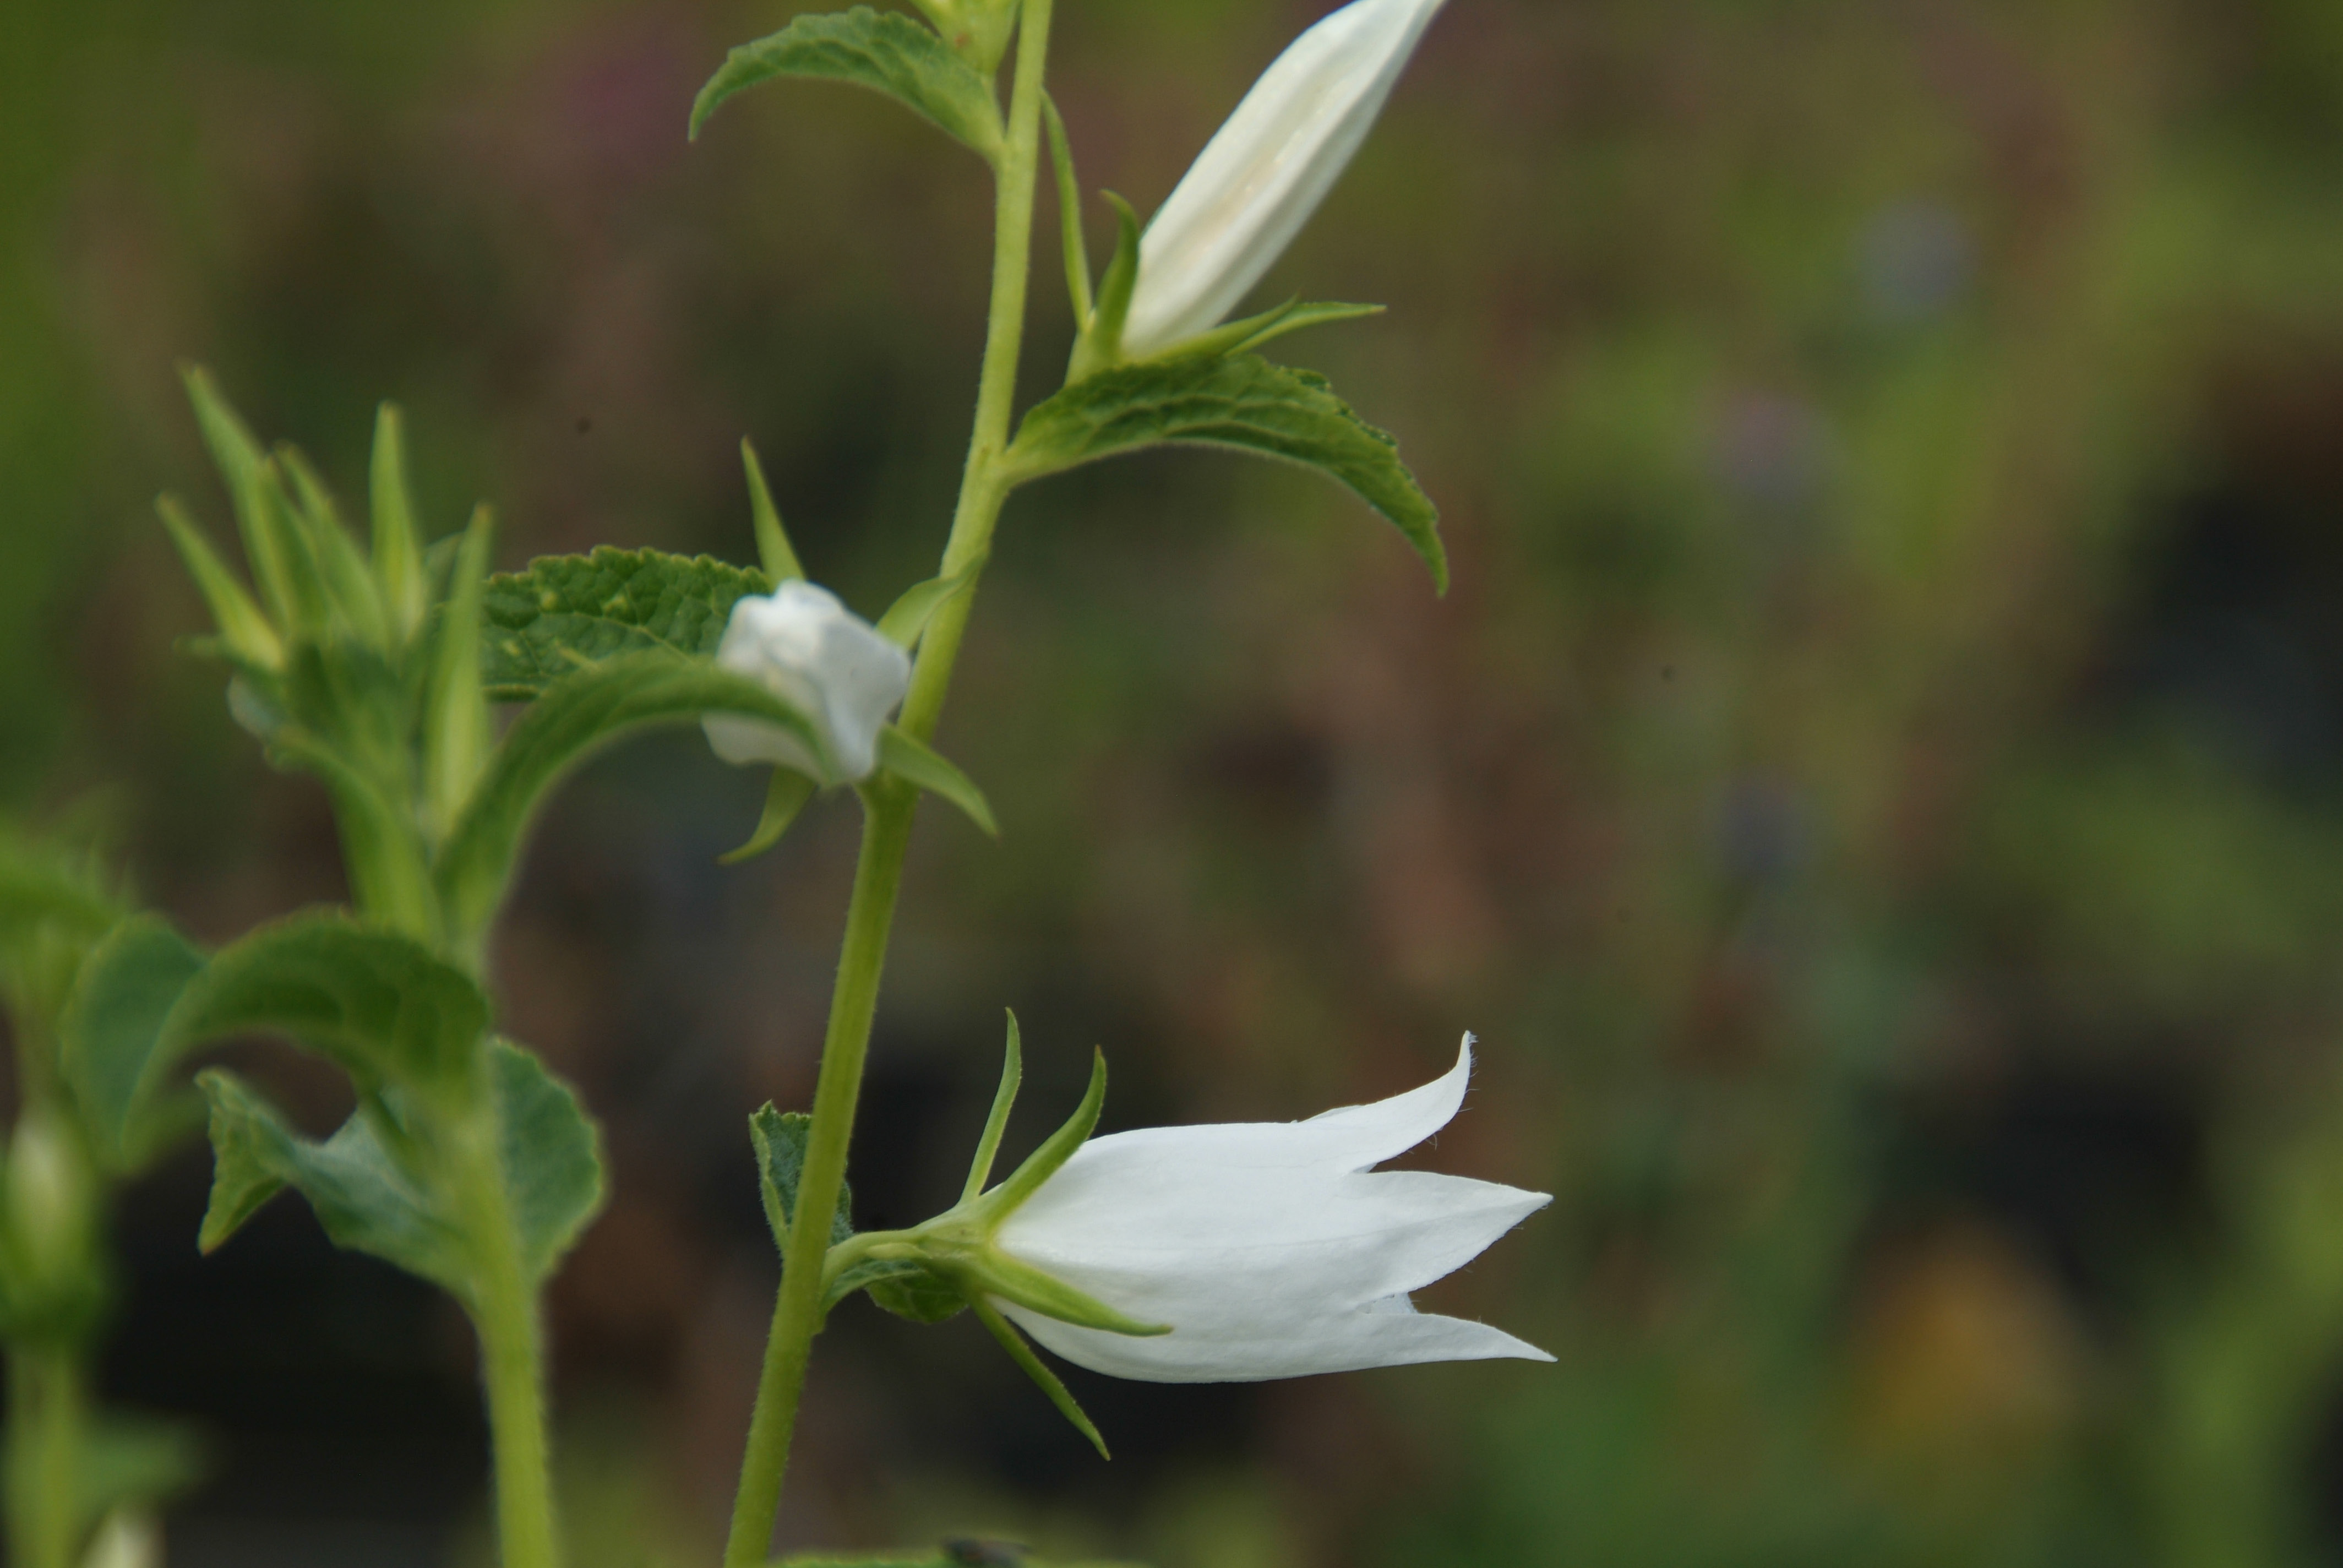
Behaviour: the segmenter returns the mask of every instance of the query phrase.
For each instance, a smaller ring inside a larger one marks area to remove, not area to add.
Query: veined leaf
[[[799,15],[779,33],[734,49],[699,95],[692,110],[689,134],[695,139],[708,117],[735,93],[779,77],[820,78],[853,83],[890,95],[970,147],[990,163],[997,162],[1005,136],[993,85],[932,32],[900,14],[859,5],[844,13]]]
[[[1005,460],[1019,483],[1104,457],[1162,444],[1203,444],[1233,447],[1314,467],[1343,483],[1401,529],[1445,592],[1448,568],[1437,528],[1437,511],[1398,457],[1393,438],[1365,422],[1331,391],[1324,378],[1247,355],[1224,357],[1186,355],[1107,369],[1071,384],[1029,412]]]
[[[209,1205],[198,1237],[205,1253],[219,1247],[274,1195],[288,1185],[302,1193],[336,1245],[382,1258],[463,1298],[468,1282],[465,1247],[457,1230],[434,1212],[429,1200],[393,1159],[363,1109],[323,1144],[303,1138],[255,1091],[226,1070],[209,1070],[196,1080],[211,1108],[210,1135],[215,1151],[215,1173]]]
[[[778,1247],[786,1253],[790,1222],[795,1212],[812,1118],[802,1112],[780,1112],[769,1102],[751,1116],[749,1124],[768,1221]],[[851,1191],[842,1183],[830,1230],[830,1245],[849,1240],[855,1234],[850,1220]]]
[[[477,940],[500,902],[524,832],[542,796],[561,776],[597,749],[649,725],[693,721],[709,713],[735,713],[779,725],[799,736],[809,749],[820,752],[813,728],[800,713],[747,677],[662,652],[639,652],[613,657],[549,686],[508,731],[441,852],[436,869],[444,903],[455,923],[454,937],[467,944]]]
[[[87,959],[59,1029],[61,1069],[100,1157],[110,1169],[127,1172],[143,1164],[182,1123],[176,1113],[141,1103],[141,1093],[170,1011],[206,960],[201,952],[159,917],[140,914],[118,925]]]
[[[202,1043],[237,1033],[266,1032],[288,1036],[318,1050],[348,1070],[363,1089],[397,1083],[446,1095],[462,1091],[479,1056],[491,1011],[477,982],[408,936],[328,911],[297,914],[262,927],[220,951],[184,990],[168,1017],[142,1082]]]
[[[533,1283],[547,1278],[599,1211],[606,1196],[599,1133],[573,1090],[552,1074],[534,1054],[500,1039],[491,1048],[490,1068],[499,1116],[501,1151],[512,1213],[521,1244],[523,1266]]]
[[[490,696],[502,700],[526,700],[580,669],[621,656],[659,649],[701,658],[714,656],[735,603],[742,597],[772,591],[762,574],[709,558],[683,558],[652,550],[629,551],[603,547],[586,556],[540,558],[521,573],[491,578],[484,608],[483,678]]]

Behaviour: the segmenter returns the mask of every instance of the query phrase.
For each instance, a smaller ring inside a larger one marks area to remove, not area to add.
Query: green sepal
[[[1083,383],[1122,359],[1121,341],[1138,277],[1141,236],[1141,224],[1127,200],[1109,191],[1104,196],[1116,210],[1118,220],[1117,248],[1101,282],[1091,323],[1077,339],[1066,377],[1070,387]]]
[[[273,456],[282,473],[289,478],[294,514],[308,538],[330,601],[347,628],[367,643],[386,650],[392,646],[386,610],[370,570],[346,526],[328,488],[303,453],[288,443],[279,443]]]
[[[548,686],[586,668],[628,655],[660,650],[698,659],[715,657],[734,605],[743,597],[771,592],[773,583],[762,573],[706,557],[684,558],[653,550],[623,550],[603,546],[584,556],[540,557],[521,572],[491,578],[484,606],[484,682],[490,696],[500,700],[527,700],[541,695]]]
[[[185,365],[181,373],[203,437],[229,490],[252,574],[276,623],[288,638],[320,635],[327,624],[326,587],[310,545],[297,523],[260,446],[202,367]]]
[[[960,1266],[960,1288],[972,1297],[995,1295],[1044,1316],[1075,1325],[1132,1337],[1157,1337],[1173,1332],[1172,1325],[1146,1323],[1130,1317],[1049,1274],[994,1248],[989,1248]]]
[[[893,725],[881,728],[878,737],[877,758],[880,768],[915,787],[938,795],[956,806],[988,836],[997,838],[1000,830],[983,793],[957,766]]]
[[[1001,1184],[984,1195],[972,1208],[975,1217],[988,1231],[998,1226],[1060,1169],[1091,1136],[1102,1111],[1108,1073],[1102,1050],[1094,1050],[1093,1070],[1084,1095],[1073,1114]]]
[[[170,1013],[189,983],[205,966],[206,956],[157,915],[141,914],[124,920],[89,954],[59,1026],[59,1064],[99,1163],[113,1173],[133,1173],[198,1122],[194,1103],[181,1097],[156,1098],[148,1071]]]
[[[166,495],[156,498],[156,510],[211,612],[221,640],[236,658],[270,670],[283,667],[284,646],[277,632],[235,576],[222,561],[176,497]]]
[[[777,844],[819,791],[817,781],[793,769],[776,768],[772,774],[759,820],[750,839],[737,849],[719,857],[719,865],[738,865],[765,853]]]
[[[1009,1010],[1003,1070],[960,1196],[963,1204],[980,1196],[987,1183],[1021,1082],[1021,1031],[1015,1013]]]
[[[989,552],[979,555],[956,574],[925,580],[906,590],[874,624],[879,633],[908,652],[915,648],[927,626],[946,603],[972,586],[982,572]]]
[[[971,148],[990,164],[998,162],[1006,137],[999,106],[990,80],[934,34],[899,14],[858,5],[844,13],[800,15],[778,33],[734,49],[695,99],[689,126],[693,140],[717,107],[745,88],[780,77],[820,78],[850,83],[887,94]]]
[[[749,1117],[749,1131],[756,1155],[765,1211],[778,1248],[786,1255],[791,1219],[795,1211],[813,1118],[803,1112],[779,1112],[769,1101]],[[837,1207],[832,1218],[830,1244],[834,1246],[853,1237],[850,1190],[842,1182]]]
[[[324,1143],[304,1138],[260,1095],[231,1072],[214,1068],[198,1074],[196,1083],[210,1106],[210,1136],[215,1153],[214,1181],[197,1245],[206,1254],[220,1247],[276,1194],[288,1186],[302,1193],[336,1246],[376,1255],[464,1299],[468,1281],[466,1249],[457,1229],[433,1211],[433,1204],[381,1139],[373,1114],[363,1107]]]
[[[604,1205],[606,1186],[600,1132],[574,1089],[551,1072],[534,1053],[498,1037],[489,1048],[489,1081],[498,1107],[500,1158],[524,1271],[532,1286],[548,1278]]]
[[[741,443],[741,453],[751,506],[753,528],[769,588],[788,581],[803,579],[807,576],[791,544],[753,445],[745,437]]]
[[[507,732],[468,807],[443,847],[435,869],[442,900],[453,922],[453,935],[467,945],[478,939],[502,900],[523,834],[546,792],[592,751],[647,726],[694,721],[709,713],[736,714],[789,729],[819,755],[815,729],[802,714],[759,684],[745,677],[663,652],[619,654],[548,686]]]
[[[1449,575],[1435,508],[1400,458],[1393,437],[1368,424],[1332,392],[1323,377],[1278,366],[1252,354],[1220,357],[1184,355],[1105,369],[1072,383],[1027,414],[1004,460],[1016,483],[1026,482],[1111,456],[1170,443],[1229,447],[1312,467],[1343,483],[1401,530],[1444,594]]]
[[[369,470],[369,519],[373,577],[383,598],[395,646],[405,647],[422,627],[429,602],[418,525],[416,519],[407,469],[402,411],[395,404],[386,401],[378,407]]]
[[[1312,327],[1383,315],[1384,306],[1323,302],[1305,304],[1296,299],[1253,317],[1229,323],[1174,345],[1152,358],[1167,358],[1192,355],[1218,357],[1250,351],[1286,335]]]
[[[1067,1420],[1090,1441],[1102,1459],[1111,1461],[1111,1454],[1101,1434],[1056,1374],[1041,1362],[1013,1325],[991,1303],[980,1300],[973,1303],[980,1320],[1011,1357]]]
[[[387,1084],[404,1085],[445,1101],[463,1098],[473,1083],[490,1016],[489,1003],[476,981],[409,936],[328,910],[300,913],[262,926],[220,951],[182,990],[131,1092],[134,1104],[170,1064],[209,1041],[243,1033],[279,1033],[316,1050],[349,1072],[363,1092]]]
[[[1092,322],[1094,307],[1091,272],[1082,219],[1082,199],[1067,131],[1054,100],[1044,92],[1043,109],[1060,206],[1063,267],[1077,334],[1088,333]]]
[[[914,1261],[873,1261],[848,1270],[831,1289],[840,1297],[856,1288],[864,1290],[874,1303],[892,1315],[928,1326],[946,1322],[974,1304],[957,1284]]]
[[[493,546],[494,520],[486,505],[478,508],[465,533],[449,592],[439,618],[421,714],[424,819],[437,834],[447,833],[465,806],[488,763],[493,739],[482,675],[482,620]]]

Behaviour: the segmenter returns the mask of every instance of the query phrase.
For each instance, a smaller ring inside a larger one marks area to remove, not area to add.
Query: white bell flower
[[[771,763],[805,774],[827,786],[859,781],[875,770],[879,732],[908,690],[912,664],[905,650],[846,608],[833,594],[801,580],[783,582],[772,596],[746,596],[735,604],[715,658],[719,667],[751,678],[808,716],[820,739],[824,756],[816,756],[800,739],[779,726],[737,716],[710,715],[702,722],[718,757],[735,764]]]
[[[1151,1382],[1242,1382],[1436,1361],[1515,1358],[1553,1361],[1546,1352],[1483,1322],[1418,1313],[1406,1294],[1460,1268],[1551,1197],[1484,1181],[1427,1172],[1368,1171],[1432,1136],[1459,1111],[1470,1073],[1472,1036],[1466,1035],[1454,1069],[1431,1084],[1373,1104],[1337,1110],[1301,1122],[1184,1126],[1123,1132],[1088,1141],[1004,1219],[992,1241],[997,1250],[1131,1319],[1171,1329],[1147,1336],[1077,1325],[996,1296],[992,1304],[1059,1356],[1099,1372]]]
[[[1121,346],[1126,357],[1142,358],[1217,326],[1264,275],[1319,206],[1366,136],[1419,39],[1444,0],[1355,0],[1311,27],[1273,63],[1205,148],[1147,228]]]

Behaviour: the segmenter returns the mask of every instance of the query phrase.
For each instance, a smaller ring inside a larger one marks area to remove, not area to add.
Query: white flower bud
[[[1413,1362],[1512,1357],[1551,1362],[1548,1354],[1485,1323],[1417,1313],[1406,1295],[1466,1263],[1550,1197],[1464,1178],[1415,1171],[1370,1173],[1368,1168],[1424,1141],[1456,1114],[1470,1074],[1472,1037],[1466,1036],[1454,1070],[1429,1085],[1373,1104],[1334,1111],[1302,1122],[1164,1127],[1097,1138],[1084,1144],[1000,1226],[997,1249],[1136,1321],[1170,1325],[1172,1332],[1146,1338],[1068,1323],[1002,1300],[994,1303],[1041,1344],[1072,1362],[1111,1375],[1152,1382],[1253,1381]]]
[[[772,724],[734,716],[709,715],[703,727],[716,754],[733,764],[770,763],[801,772],[826,785],[857,782],[874,771],[878,733],[908,690],[911,667],[908,654],[827,591],[804,581],[789,581],[769,597],[749,596],[736,602],[715,658],[719,667],[749,677],[805,713],[818,732],[825,756],[815,756],[798,737]]]
[[[1305,32],[1266,72],[1203,151],[1152,220],[1141,241],[1138,276],[1121,343],[1125,357],[1140,359],[1210,329],[1224,318],[1269,269],[1318,206],[1361,145],[1419,39],[1443,0],[1355,0]]]

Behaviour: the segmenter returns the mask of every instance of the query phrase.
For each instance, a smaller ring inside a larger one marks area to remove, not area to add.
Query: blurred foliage
[[[817,1377],[784,1546],[999,1533],[1055,1554],[1189,1563],[2313,1563],[2343,1550],[2343,11],[2328,1],[1455,0],[1349,178],[1263,293],[1388,300],[1391,317],[1298,340],[1403,450],[1445,513],[1457,589],[1435,602],[1403,547],[1331,487],[1191,454],[1096,467],[1021,497],[1005,527],[945,742],[1000,810],[1001,846],[931,813],[881,1021],[855,1188],[872,1224],[911,1221],[950,1198],[921,1141],[961,1149],[983,1113],[996,1009],[1117,1053],[1115,1124],[1292,1114],[1422,1081],[1467,1025],[1484,1038],[1483,1081],[1439,1165],[1557,1192],[1557,1205],[1435,1297],[1552,1347],[1558,1368],[1426,1368],[1240,1392],[1070,1382],[1121,1456],[1103,1471],[970,1339],[840,1312]],[[730,44],[772,30],[790,7],[734,3],[300,7],[258,0],[24,0],[0,57],[0,788],[46,800],[113,782],[144,888],[207,937],[336,890],[322,803],[262,772],[174,639],[201,624],[146,502],[203,472],[171,367],[192,357],[354,494],[374,401],[407,405],[435,536],[478,493],[511,519],[502,562],[606,543],[753,557],[735,448],[752,436],[810,571],[869,613],[926,571],[947,520],[983,304],[981,171],[891,106],[812,84],[741,102],[685,146],[690,95]],[[509,1011],[610,1121],[618,1193],[556,1302],[571,1387],[625,1391],[683,1518],[717,1517],[736,1456],[769,1265],[740,1118],[809,1092],[851,824],[818,806],[769,861],[716,869],[757,818],[756,785],[684,744],[628,751],[591,773],[549,823],[498,960]],[[231,1468],[175,1539],[175,1563],[357,1560],[395,1513],[427,1545],[468,1503],[467,1370],[427,1314],[287,1228],[223,1273],[181,1264],[199,1170],[157,1178],[117,1382],[227,1432]],[[1054,85],[1089,179],[1151,206],[1278,45],[1322,5],[1066,7]],[[296,1382],[377,1392],[379,1422],[163,1374],[176,1312]],[[1030,392],[1069,342],[1044,268]],[[321,1282],[300,1320],[264,1305],[293,1278]]]

